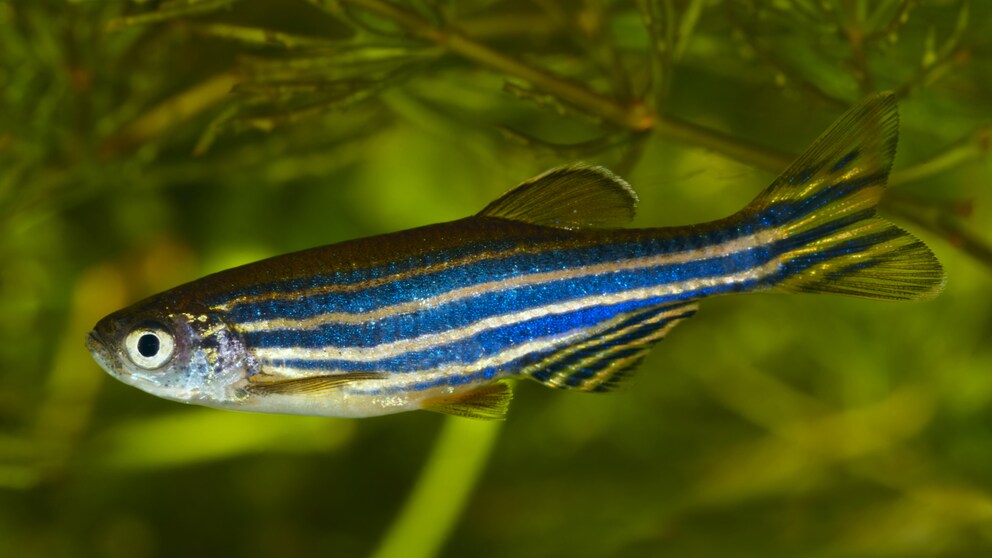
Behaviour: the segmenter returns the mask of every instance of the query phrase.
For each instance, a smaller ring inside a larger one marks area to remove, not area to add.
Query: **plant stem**
[[[942,237],[953,247],[963,252],[982,264],[988,269],[992,269],[992,245],[980,236],[949,211],[944,210],[928,211],[923,211],[912,208],[898,199],[885,204],[886,210],[891,214],[896,215]]]
[[[657,132],[672,139],[710,149],[725,156],[774,173],[786,168],[792,159],[789,155],[752,145],[724,133],[661,114],[640,99],[626,104],[593,91],[582,85],[499,52],[470,38],[454,28],[441,28],[416,13],[385,0],[338,0],[343,3],[375,13],[394,22],[421,39],[431,41],[446,50],[494,70],[524,80],[585,112],[640,135],[650,132]],[[988,150],[988,128],[980,128],[971,141],[957,145],[927,162],[893,174],[890,184],[900,184],[931,175],[982,155]],[[853,5],[849,5],[847,17],[840,22],[851,44],[853,61],[861,89],[866,92],[873,90],[872,78],[864,47],[863,23]],[[923,220],[919,222],[930,230],[937,232],[987,265],[992,265],[987,245],[976,236],[958,227],[956,222],[936,222]]]
[[[618,125],[635,130],[646,130],[653,126],[654,115],[643,103],[624,106],[609,98],[594,92],[581,85],[555,75],[543,69],[532,66],[475,41],[453,28],[441,29],[419,15],[385,0],[340,0],[344,3],[368,10],[393,21],[418,37],[435,43],[449,51],[511,76],[525,80],[537,87],[553,93],[565,101]]]
[[[956,142],[937,155],[923,162],[892,174],[889,181],[891,186],[917,181],[943,172],[986,155],[990,148],[990,141],[992,141],[992,127],[985,125],[977,128],[962,140]]]
[[[433,449],[413,489],[398,516],[383,537],[377,550],[372,554],[373,558],[427,558],[437,555],[459,518],[471,492],[486,463],[503,422],[472,420],[455,417],[447,417]]]
[[[188,89],[181,92],[153,107],[103,142],[101,149],[104,154],[111,155],[132,150],[162,135],[171,127],[190,119],[229,97],[239,78],[234,72],[221,72]]]
[[[671,117],[662,117],[641,101],[626,105],[592,91],[584,86],[518,60],[477,42],[454,29],[441,29],[419,15],[384,0],[341,0],[342,3],[365,9],[388,19],[405,28],[418,37],[435,43],[451,52],[508,75],[522,79],[593,115],[635,132],[655,131],[670,138],[708,148],[734,159],[774,172],[783,169],[791,160],[788,156],[742,142],[732,136]]]

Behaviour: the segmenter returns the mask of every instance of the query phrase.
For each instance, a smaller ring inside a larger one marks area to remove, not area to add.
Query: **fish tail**
[[[778,264],[772,280],[775,291],[841,294],[876,299],[917,300],[933,298],[942,290],[945,280],[943,268],[935,256],[922,241],[876,214],[877,206],[883,194],[896,147],[898,120],[894,97],[888,92],[872,96],[850,110],[739,215],[760,230],[771,231],[772,256]]]

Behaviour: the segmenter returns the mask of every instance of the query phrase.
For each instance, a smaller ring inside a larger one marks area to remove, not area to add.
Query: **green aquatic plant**
[[[987,421],[992,402],[990,331],[989,127],[992,122],[992,5],[961,0],[613,0],[410,0],[8,2],[0,3],[0,365],[0,555],[158,555],[195,545],[201,553],[379,555],[657,555],[980,555],[992,547]],[[749,199],[843,108],[878,90],[894,90],[900,99],[902,138],[882,213],[927,238],[948,268],[948,290],[935,302],[910,307],[850,305],[837,299],[720,301],[694,320],[713,335],[676,336],[644,365],[626,392],[603,398],[520,389],[511,420],[501,426],[400,417],[361,423],[179,409],[106,382],[83,348],[83,334],[107,311],[205,273],[276,253],[468,215],[523,177],[576,158],[603,164],[628,177],[642,196],[640,224],[681,224],[727,215]]]

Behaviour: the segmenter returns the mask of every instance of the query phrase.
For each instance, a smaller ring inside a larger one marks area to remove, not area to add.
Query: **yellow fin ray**
[[[512,397],[512,390],[506,381],[499,381],[494,383],[479,387],[467,392],[429,398],[422,403],[421,409],[469,418],[491,420],[504,420]]]

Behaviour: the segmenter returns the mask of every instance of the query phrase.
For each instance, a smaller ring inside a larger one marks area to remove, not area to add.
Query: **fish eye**
[[[129,333],[125,339],[125,349],[131,361],[139,367],[150,370],[159,368],[170,360],[175,350],[175,341],[173,335],[162,326],[157,324],[145,324],[137,327]]]

